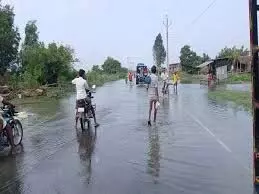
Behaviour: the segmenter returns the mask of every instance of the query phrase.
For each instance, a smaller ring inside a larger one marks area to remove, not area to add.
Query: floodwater
[[[242,91],[251,91],[251,84],[227,84],[226,87],[227,90]]]
[[[246,194],[253,193],[252,176],[252,123],[250,114],[216,102],[208,99],[206,90],[198,85],[180,85],[177,95],[172,92],[168,97],[161,98],[161,104],[158,114],[157,123],[147,127],[148,106],[147,99],[147,92],[144,87],[128,86],[123,80],[107,84],[103,87],[98,89],[94,99],[97,104],[97,116],[101,125],[98,129],[83,133],[79,130],[74,130],[74,119],[75,95],[60,100],[40,101],[31,103],[25,103],[19,106],[20,110],[34,113],[22,121],[24,126],[24,137],[23,146],[17,154],[13,156],[2,155],[0,159],[0,193],[65,194],[77,193],[82,194],[167,194],[171,193],[198,194]]]

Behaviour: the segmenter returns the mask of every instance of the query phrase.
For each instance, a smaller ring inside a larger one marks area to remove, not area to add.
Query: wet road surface
[[[246,194],[253,193],[251,168],[252,132],[252,126],[251,115],[239,109],[234,109],[226,104],[219,104],[207,98],[206,90],[198,85],[181,85],[177,95],[172,92],[169,97],[161,98],[161,104],[158,114],[157,123],[151,127],[147,126],[147,114],[148,110],[147,93],[145,88],[126,86],[123,81],[117,81],[98,89],[95,98],[98,118],[101,125],[95,132],[94,128],[86,134],[74,129],[75,95],[59,100],[45,101],[29,104],[23,104],[18,108],[35,114],[22,121],[24,126],[24,146],[16,156],[7,156],[3,153],[0,159],[0,193],[31,193],[35,194],[56,193],[68,194],[72,193],[105,194],[150,194],[157,193],[166,194],[170,193],[199,194]]]

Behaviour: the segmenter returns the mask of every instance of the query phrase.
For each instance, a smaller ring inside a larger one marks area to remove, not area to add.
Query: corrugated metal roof
[[[214,61],[207,61],[197,66],[197,68],[202,68],[207,66],[213,62]]]

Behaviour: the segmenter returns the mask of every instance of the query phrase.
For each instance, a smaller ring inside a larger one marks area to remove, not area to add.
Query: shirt
[[[132,81],[133,74],[132,76],[131,72],[128,77],[129,80]]]
[[[168,79],[168,75],[165,73],[161,73],[161,77],[163,81],[166,81]]]
[[[173,74],[173,82],[177,82],[179,79],[179,78],[178,74]]]
[[[158,76],[152,73],[150,76],[151,80],[151,83],[150,83],[148,91],[149,91],[149,96],[152,97],[157,97],[156,88],[158,88]]]
[[[84,99],[87,97],[86,90],[87,89],[89,88],[87,81],[81,77],[77,78],[76,77],[73,81],[72,79],[72,84],[75,84],[76,86],[76,90],[77,94],[76,98],[77,100]]]

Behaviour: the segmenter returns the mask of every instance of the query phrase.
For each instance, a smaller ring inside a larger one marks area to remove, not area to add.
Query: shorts
[[[158,101],[158,97],[155,95],[149,95],[149,101]]]

